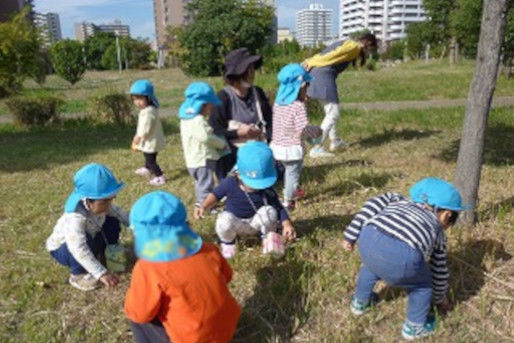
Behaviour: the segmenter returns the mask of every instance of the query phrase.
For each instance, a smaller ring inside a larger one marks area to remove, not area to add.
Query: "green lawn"
[[[473,71],[473,61],[463,61],[457,66],[451,66],[445,61],[434,61],[428,64],[418,61],[413,61],[389,68],[383,67],[376,71],[359,71],[351,68],[340,75],[338,79],[341,101],[346,102],[361,102],[446,99],[466,98]],[[119,73],[115,71],[93,72],[87,72],[83,80],[72,87],[67,83],[55,75],[49,76],[45,85],[41,87],[29,80],[26,84],[25,94],[49,94],[62,97],[66,102],[62,112],[69,113],[82,113],[88,110],[87,99],[93,95],[101,93],[106,89],[117,89],[122,92],[128,92],[131,83],[135,80],[141,78],[149,78],[155,85],[156,93],[160,100],[163,108],[177,108],[183,99],[183,91],[193,79],[186,76],[178,69],[168,69],[164,70],[134,71]],[[508,80],[505,76],[501,76],[498,81],[495,96],[514,96],[514,79]],[[255,82],[266,90],[273,90],[277,88],[276,75],[260,74]],[[221,78],[207,78],[206,81],[211,83],[217,89],[221,89],[223,85]],[[5,115],[8,111],[5,105],[5,100],[0,100],[0,115]]]
[[[453,177],[463,112],[462,108],[447,109],[382,112],[347,111],[342,113],[340,131],[344,138],[353,144],[333,160],[307,160],[302,179],[308,194],[292,215],[300,238],[289,248],[284,261],[274,261],[261,255],[259,244],[248,242],[230,263],[235,271],[231,289],[243,308],[235,342],[398,342],[406,304],[405,294],[380,285],[381,303],[368,314],[360,318],[351,317],[349,305],[359,267],[358,253],[348,254],[341,249],[342,230],[366,199],[387,190],[406,192],[411,184],[424,176]],[[122,311],[124,295],[131,275],[122,274],[122,284],[115,289],[88,293],[78,292],[67,284],[67,271],[56,264],[44,249],[44,242],[61,213],[65,199],[72,188],[72,175],[83,165],[94,161],[106,164],[127,185],[115,201],[127,209],[142,195],[154,189],[132,172],[144,162],[141,155],[130,151],[129,144],[135,128],[122,126],[91,126],[84,122],[66,121],[61,128],[29,131],[20,130],[6,124],[0,126],[0,290],[1,342],[125,342],[130,340],[129,327]],[[454,227],[448,234],[451,276],[451,298],[456,308],[441,319],[437,333],[427,342],[511,342],[514,329],[512,281],[514,277],[514,214],[513,210],[514,168],[514,124],[512,107],[491,112],[480,191],[479,213],[481,221],[475,228]],[[168,146],[158,159],[170,181],[162,188],[180,196],[187,205],[192,226],[208,241],[215,241],[213,216],[199,223],[191,218],[193,202],[193,182],[185,170],[176,118],[167,118],[165,124]],[[180,101],[178,97],[189,80],[176,71],[135,72],[121,77],[112,73],[92,73],[72,91],[62,90],[70,101],[80,102],[90,93],[107,84],[127,89],[132,80],[144,76],[154,80],[162,103],[173,107]],[[471,72],[471,66],[458,67],[457,76],[438,76],[438,67],[411,64],[412,71],[403,77],[405,83],[387,85],[399,100],[418,94],[415,98],[459,97],[466,93],[464,77]],[[342,80],[348,101],[355,101],[365,92],[364,101],[390,99],[374,85],[400,77],[390,71],[374,73],[346,73]],[[502,83],[497,91],[513,93],[511,84]],[[52,80],[53,88],[66,88],[63,84]],[[408,84],[415,89],[402,91]],[[126,232],[123,240],[131,241]],[[455,84],[450,90],[443,87]]]

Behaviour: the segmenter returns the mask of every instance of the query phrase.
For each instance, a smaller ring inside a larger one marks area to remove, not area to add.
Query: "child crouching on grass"
[[[127,292],[125,302],[125,313],[130,318],[132,332],[137,343],[148,343],[165,342],[184,343],[194,342],[228,343],[233,337],[241,311],[239,306],[227,287],[232,277],[232,270],[215,245],[208,243],[203,243],[201,237],[192,231],[186,221],[186,210],[179,198],[167,192],[157,191],[142,196],[133,206],[130,213],[131,227],[134,233],[135,252],[139,259],[134,266],[130,286]]]
[[[158,111],[159,103],[154,94],[154,88],[151,82],[147,80],[138,80],[132,84],[130,91],[131,97],[136,107],[140,109],[138,116],[137,130],[132,142],[131,147],[134,151],[139,151],[143,152],[145,162],[145,166],[136,170],[136,174],[143,176],[154,176],[150,181],[151,185],[157,186],[165,184],[166,180],[164,175],[160,167],[157,162],[157,154],[164,148],[166,144],[161,122]]]
[[[294,210],[295,206],[295,200],[305,195],[305,193],[300,187],[300,179],[305,149],[301,138],[313,138],[320,137],[322,133],[321,128],[308,125],[307,111],[305,103],[307,90],[309,83],[312,79],[308,72],[299,64],[289,64],[283,68],[278,75],[278,80],[280,84],[273,109],[273,123],[272,140],[270,146],[273,152],[274,158],[282,163],[285,168],[283,198],[283,205],[289,210]]]
[[[264,236],[269,232],[277,232],[279,220],[283,228],[282,235],[286,241],[293,240],[296,235],[295,230],[273,187],[277,180],[277,175],[271,150],[264,142],[250,141],[237,150],[237,175],[223,179],[220,183],[207,197],[200,207],[195,209],[195,218],[199,219],[219,201],[226,196],[225,210],[218,215],[215,227],[218,236],[221,242],[222,254],[225,258],[231,258],[236,254],[235,239],[238,234],[245,236],[259,234]]]
[[[435,319],[428,315],[431,307],[432,295],[436,304],[444,310],[449,309],[449,303],[446,297],[448,286],[449,273],[446,263],[447,259],[445,230],[455,224],[459,211],[464,210],[459,192],[452,184],[437,178],[425,178],[414,185],[410,191],[411,200],[405,199],[401,194],[387,193],[368,200],[345,230],[343,247],[348,251],[352,250],[357,239],[362,264],[354,297],[350,307],[352,314],[361,315],[377,300],[377,295],[371,292],[375,284],[380,278],[390,285],[406,289],[409,297],[406,320],[402,329],[402,335],[405,339],[412,340],[429,335],[435,330]]]
[[[199,207],[214,187],[214,176],[216,168],[216,162],[222,156],[224,152],[229,153],[228,143],[225,138],[216,136],[208,122],[208,119],[215,107],[221,105],[221,101],[219,100],[211,86],[203,82],[194,82],[186,89],[185,93],[186,99],[179,109],[180,127],[181,137],[186,165],[187,169],[195,181],[195,207]]]
[[[98,285],[98,280],[108,287],[115,286],[119,281],[117,276],[109,272],[99,260],[105,260],[104,250],[108,244],[115,244],[119,241],[120,227],[120,222],[128,227],[128,214],[111,202],[123,187],[125,183],[119,183],[109,169],[100,164],[88,164],[75,173],[74,179],[75,189],[68,198],[65,205],[64,213],[57,222],[52,233],[46,241],[46,248],[57,262],[70,268],[69,284],[82,291],[94,290]]]

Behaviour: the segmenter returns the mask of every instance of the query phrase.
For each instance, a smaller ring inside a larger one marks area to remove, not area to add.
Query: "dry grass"
[[[352,317],[348,308],[359,267],[358,253],[348,254],[341,249],[342,230],[366,199],[386,190],[406,192],[411,184],[424,176],[435,175],[451,180],[455,169],[456,145],[460,132],[463,109],[450,109],[384,112],[349,111],[342,114],[340,129],[344,137],[354,144],[330,162],[307,159],[302,181],[309,195],[292,215],[301,238],[288,250],[285,261],[274,261],[261,255],[258,244],[248,242],[231,262],[235,275],[230,287],[243,308],[235,342],[398,342],[406,304],[405,293],[380,286],[382,302],[362,318]],[[67,272],[53,261],[44,248],[44,242],[62,211],[63,204],[72,187],[71,180],[74,172],[83,164],[95,161],[107,164],[128,185],[117,198],[117,203],[128,209],[136,199],[153,188],[132,172],[142,164],[142,156],[128,150],[134,127],[93,126],[69,121],[63,129],[51,131],[20,131],[6,125],[0,127],[0,291],[1,342],[128,342],[131,336],[122,310],[124,295],[130,275],[124,274],[119,288],[91,293],[78,292],[66,284]],[[511,108],[495,110],[491,115],[480,192],[480,224],[474,228],[455,227],[449,233],[451,281],[451,298],[455,304],[454,310],[442,318],[436,334],[426,342],[511,342],[514,329],[514,258],[514,220],[513,202],[514,176],[514,125]],[[167,148],[158,159],[171,181],[163,188],[180,196],[191,210],[193,202],[192,181],[184,167],[176,119],[166,119]],[[212,218],[191,224],[208,242],[215,239]],[[163,79],[159,88],[165,92],[180,92],[177,82]],[[179,100],[164,97],[170,104]]]

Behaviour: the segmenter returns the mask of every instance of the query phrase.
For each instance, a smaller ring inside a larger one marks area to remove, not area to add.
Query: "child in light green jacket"
[[[212,128],[207,121],[215,106],[221,105],[221,102],[215,94],[211,86],[203,82],[193,82],[185,91],[186,100],[181,106],[179,110],[180,126],[181,136],[186,166],[190,174],[195,180],[195,206],[199,206],[213,189],[214,185],[214,173],[217,160],[228,151],[228,144],[225,139],[214,134]]]

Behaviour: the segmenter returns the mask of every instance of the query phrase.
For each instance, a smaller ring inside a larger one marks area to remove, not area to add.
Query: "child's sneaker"
[[[135,175],[136,174],[140,176],[149,176],[151,174],[150,170],[145,167],[142,167],[138,169],[135,171]]]
[[[303,189],[299,187],[295,190],[295,195],[296,199],[301,199],[305,197],[306,195],[306,191]]]
[[[402,329],[402,337],[407,340],[413,340],[421,338],[430,335],[435,331],[436,323],[435,318],[430,316],[424,325],[418,325],[411,323],[408,321],[405,322]]]
[[[309,156],[312,158],[330,158],[335,156],[333,153],[329,152],[328,152],[322,147],[313,147],[310,151]]]
[[[78,275],[71,274],[68,281],[69,281],[70,285],[71,285],[76,288],[83,291],[88,291],[96,289],[98,286],[98,281],[90,274],[76,274]]]
[[[344,142],[342,139],[338,138],[335,140],[331,141],[329,148],[329,150],[333,152],[334,151],[341,149],[344,149],[348,147],[348,143]]]
[[[233,243],[221,243],[221,252],[223,257],[227,259],[229,259],[233,258],[236,253],[236,245]]]
[[[366,303],[362,302],[356,298],[354,297],[350,305],[350,309],[352,313],[353,314],[357,316],[361,315],[367,311],[378,302],[378,296],[377,294],[373,292],[370,299],[371,300]]]
[[[165,179],[164,175],[162,175],[157,177],[157,176],[152,179],[151,179],[149,183],[154,186],[158,186],[163,185],[166,183],[166,179]]]

